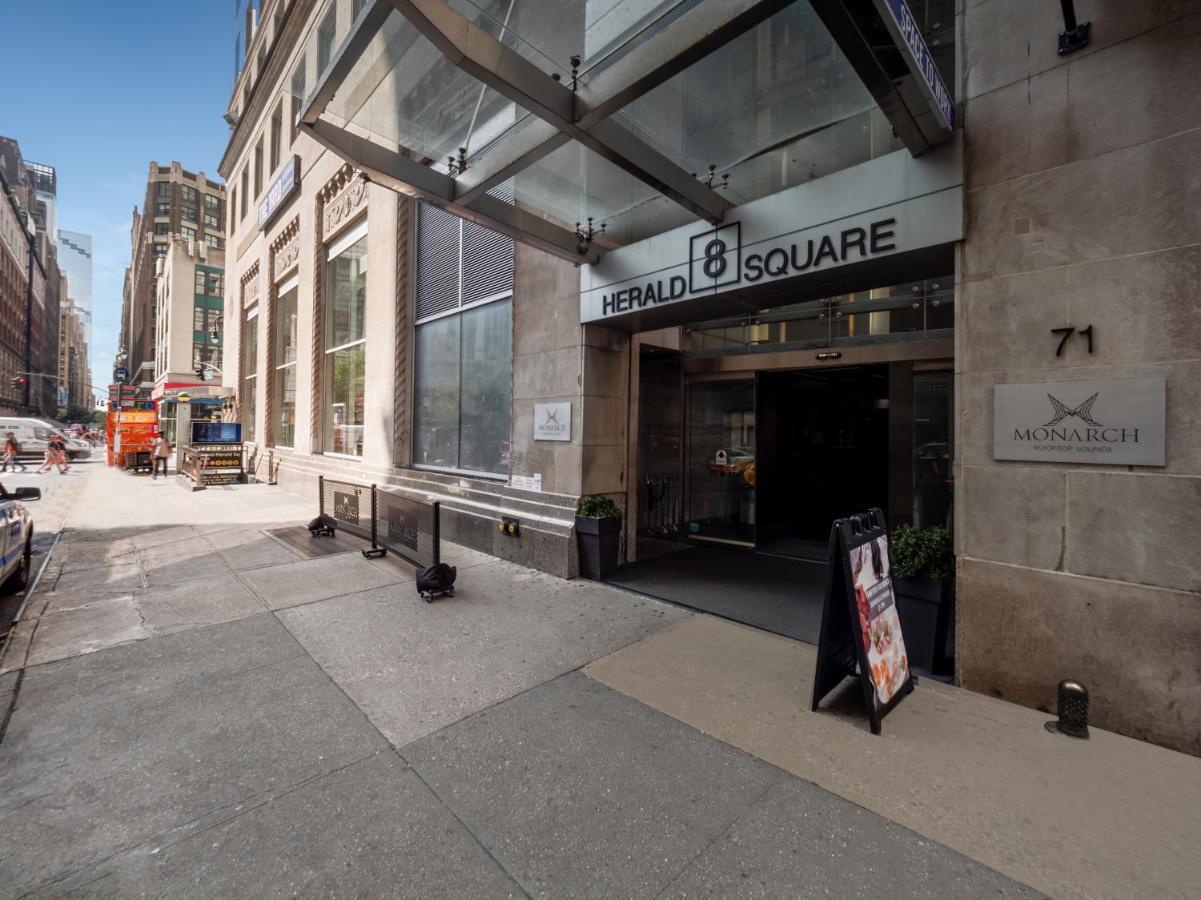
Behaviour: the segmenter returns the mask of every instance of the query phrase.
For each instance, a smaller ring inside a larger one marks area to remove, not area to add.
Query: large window
[[[294,143],[297,137],[298,127],[297,121],[302,103],[305,98],[306,84],[306,58],[303,54],[299,60],[291,78],[290,92],[292,96],[290,108],[291,121],[290,126],[290,143]]]
[[[421,465],[506,476],[509,468],[510,413],[512,398],[511,300],[506,298],[417,326],[415,387],[417,423],[414,462]]]
[[[195,273],[194,286],[194,294],[218,298],[223,296],[223,275],[219,272],[206,271],[198,268]]]
[[[317,68],[318,78],[324,72],[332,57],[337,26],[336,17],[336,5],[331,7],[328,13],[320,24],[317,37],[317,46],[318,62]]]
[[[195,240],[198,234],[197,229],[182,224],[180,228],[180,233],[183,238],[188,239]]]
[[[281,157],[283,105],[282,101],[276,108],[270,124],[270,151],[268,171],[273,174],[279,166]]]
[[[362,223],[330,247],[327,271],[327,289],[325,335],[325,408],[323,448],[325,452],[361,456],[363,451],[365,358],[366,336],[364,320],[366,303],[367,249],[366,223]]]
[[[241,350],[241,368],[243,375],[241,410],[242,409],[243,438],[247,441],[257,440],[256,429],[256,398],[257,376],[258,328],[258,305],[245,311],[242,333],[243,339]]]
[[[291,284],[284,284],[275,303],[274,320],[274,334],[275,340],[272,376],[272,386],[275,414],[275,442],[276,446],[293,447],[295,439],[296,409],[297,309],[297,285],[294,278]]]
[[[513,242],[506,237],[424,204],[419,208],[417,288],[414,461],[416,465],[505,476],[509,469],[512,386],[512,320]]]
[[[249,169],[244,167],[241,174],[241,204],[239,214],[239,220],[244,220],[247,213],[247,208],[249,189]]]
[[[262,191],[263,169],[263,141],[261,136],[254,150],[254,194],[256,199],[260,196]]]

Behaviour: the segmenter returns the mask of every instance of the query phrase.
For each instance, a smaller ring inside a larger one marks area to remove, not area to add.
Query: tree
[[[97,420],[96,415],[97,411],[91,408],[71,405],[58,407],[56,417],[58,421],[69,423],[89,423],[94,424]]]

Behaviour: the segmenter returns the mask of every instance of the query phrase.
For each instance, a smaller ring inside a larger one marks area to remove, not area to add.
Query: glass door
[[[687,431],[685,458],[687,485],[687,530],[690,537],[752,546],[754,541],[755,513],[755,467],[756,437],[754,380],[695,382],[688,386]]]

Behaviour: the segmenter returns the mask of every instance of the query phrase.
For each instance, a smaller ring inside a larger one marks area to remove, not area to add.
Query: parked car
[[[14,488],[11,492],[0,483],[0,594],[7,594],[22,590],[27,586],[30,578],[32,555],[33,520],[25,506],[25,502],[41,499],[39,488],[29,487]]]
[[[9,432],[13,432],[20,448],[19,457],[40,459],[44,453],[47,443],[53,434],[64,432],[66,427],[53,420],[37,418],[19,417],[0,417],[0,439]],[[65,439],[69,459],[73,461],[90,458],[93,448],[88,441],[69,437]]]

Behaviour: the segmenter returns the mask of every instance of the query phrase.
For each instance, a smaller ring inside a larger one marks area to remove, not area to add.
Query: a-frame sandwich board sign
[[[882,719],[914,688],[896,606],[888,555],[888,538],[883,512],[875,508],[866,513],[834,521],[829,539],[826,586],[811,707],[816,712],[822,699],[848,676],[859,675],[872,734],[880,734]]]

